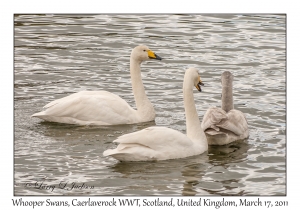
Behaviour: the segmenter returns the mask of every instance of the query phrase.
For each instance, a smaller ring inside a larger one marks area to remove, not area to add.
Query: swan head
[[[224,71],[221,76],[221,83],[223,87],[232,86],[233,78],[233,76],[230,71]]]
[[[200,75],[197,69],[195,68],[190,68],[186,70],[186,74],[189,75],[190,79],[191,78],[194,85],[200,93],[202,91],[201,86],[204,86],[204,84],[201,79]]]
[[[140,62],[152,59],[161,60],[163,59],[157,55],[151,50],[146,46],[144,45],[139,45],[132,50],[131,57],[132,58]]]

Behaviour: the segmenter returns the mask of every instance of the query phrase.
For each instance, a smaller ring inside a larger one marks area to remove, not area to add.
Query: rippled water
[[[206,14],[204,15],[15,15],[14,67],[14,108],[15,122],[14,157],[15,195],[182,195],[286,195],[286,49],[285,45],[286,33],[286,15],[256,15]],[[205,85],[201,93],[194,93],[200,120],[210,106],[220,106],[221,87],[220,78],[222,72],[229,69],[235,77],[234,84],[235,108],[245,112],[249,123],[250,133],[249,139],[224,146],[211,146],[206,154],[182,159],[157,162],[135,163],[121,163],[111,158],[102,157],[103,150],[117,146],[111,141],[123,134],[139,130],[152,125],[166,126],[185,133],[185,120],[182,93],[182,82],[185,69],[190,66],[194,66],[201,70],[201,77]],[[29,117],[34,113],[40,111],[44,105],[51,101],[82,90],[107,90],[120,96],[134,107],[129,71],[129,56],[132,48],[139,44],[145,44],[164,59],[160,62],[152,61],[143,64],[142,73],[144,84],[149,98],[154,105],[157,115],[155,122],[133,125],[105,127],[79,126],[45,122]],[[86,185],[85,189],[59,189],[59,184],[70,186],[73,181],[78,185]],[[38,186],[56,186],[54,190],[43,188]]]

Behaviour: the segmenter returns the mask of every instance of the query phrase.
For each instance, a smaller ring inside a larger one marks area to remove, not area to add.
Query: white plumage
[[[200,91],[201,91],[200,85],[203,85],[200,79],[198,72],[195,68],[191,68],[186,71],[184,79],[183,90],[186,119],[186,124],[187,136],[178,131],[165,127],[151,127],[132,133],[121,136],[113,142],[119,143],[118,148],[105,150],[103,154],[105,156],[110,156],[121,161],[142,161],[163,160],[181,158],[201,154],[208,150],[208,145],[204,132],[200,128],[199,130],[200,125],[194,101],[193,92],[193,85]]]
[[[140,66],[142,62],[151,59],[156,59],[161,60],[161,58],[154,53],[146,46],[141,45],[134,48],[132,51],[130,59],[130,71],[133,91],[137,108],[137,110],[135,110],[129,106],[127,102],[115,94],[105,91],[82,91],[54,101],[49,103],[45,107],[47,109],[31,116],[36,117],[49,121],[63,123],[85,125],[106,125],[129,124],[151,121],[155,120],[155,110],[146,95],[141,76]]]

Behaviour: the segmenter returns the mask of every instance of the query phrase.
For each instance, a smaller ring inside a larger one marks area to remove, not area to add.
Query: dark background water
[[[286,23],[286,15],[261,15],[206,14],[204,15],[14,15],[14,165],[15,195],[214,195],[286,195]],[[221,91],[220,76],[223,71],[228,70],[234,74],[234,94],[235,108],[244,112],[248,120],[250,131],[249,139],[224,146],[209,147],[208,152],[201,155],[182,159],[142,163],[121,163],[111,158],[102,157],[103,150],[117,146],[111,141],[123,134],[139,130],[152,125],[166,126],[185,133],[185,120],[182,93],[182,82],[185,69],[191,66],[198,68],[205,85],[201,93],[194,93],[198,113],[200,120],[210,106],[220,106]],[[157,115],[155,122],[142,124],[105,127],[67,125],[46,122],[30,117],[33,113],[40,111],[44,105],[51,101],[82,90],[106,90],[118,95],[127,101],[131,106],[135,106],[131,86],[129,71],[129,58],[131,49],[139,44],[145,44],[165,60],[160,62],[150,61],[142,65],[143,80],[148,97],[154,105]],[[67,190],[58,188],[59,183],[67,183],[70,187],[72,182],[82,186],[83,182],[88,189]],[[53,190],[32,187],[35,183],[57,187]]]

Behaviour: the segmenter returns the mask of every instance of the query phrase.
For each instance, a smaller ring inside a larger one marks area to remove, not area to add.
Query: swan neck
[[[232,85],[232,81],[227,81],[223,83],[222,84],[222,108],[225,112],[229,112],[230,110],[234,109],[233,100],[233,94]]]
[[[131,58],[130,61],[130,71],[132,87],[133,92],[135,100],[136,105],[138,112],[144,113],[149,112],[149,110],[153,111],[154,109],[145,92],[145,89],[142,81],[141,70],[141,62]]]
[[[186,133],[189,138],[193,141],[201,141],[201,143],[207,144],[207,142],[202,142],[206,140],[206,139],[205,135],[201,127],[200,121],[198,115],[195,104],[193,92],[193,83],[185,78],[183,86],[183,91],[184,103],[186,119]]]

